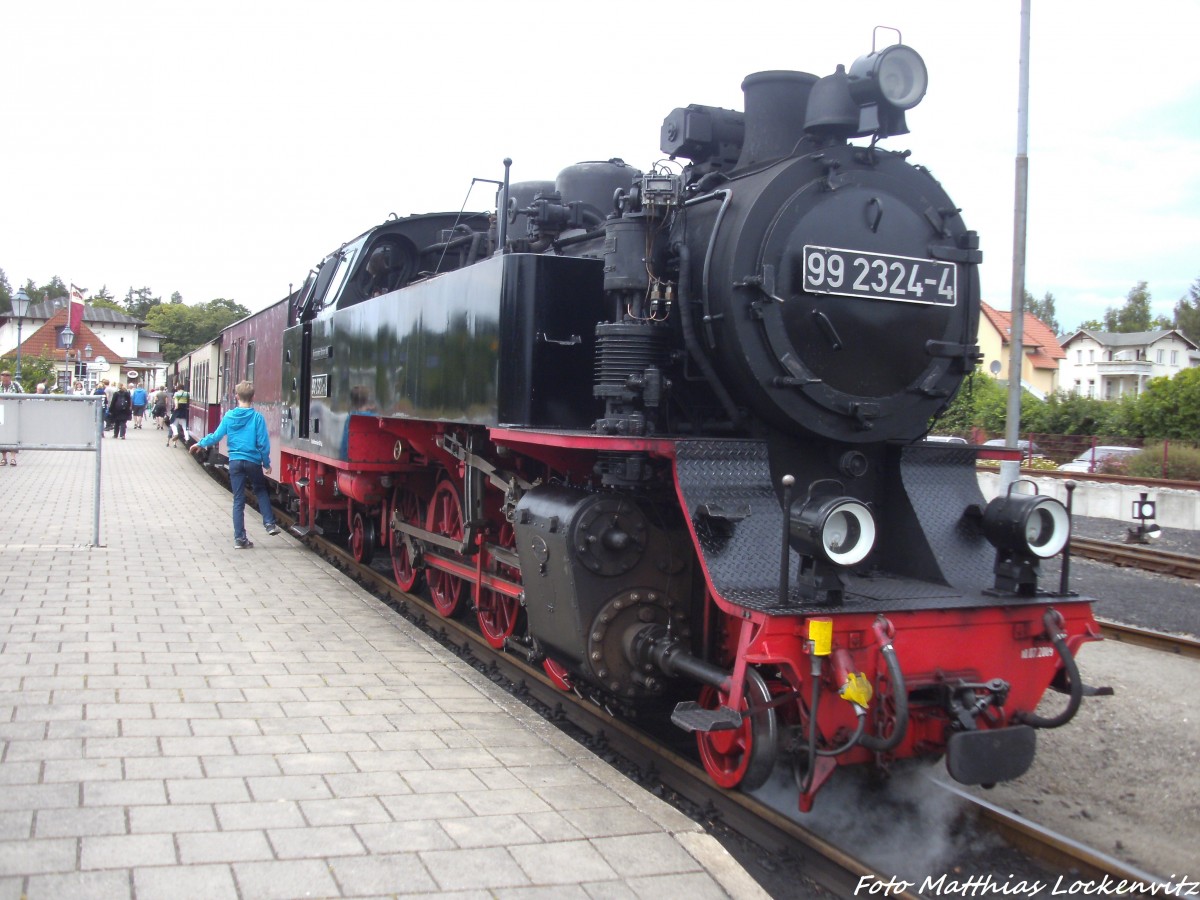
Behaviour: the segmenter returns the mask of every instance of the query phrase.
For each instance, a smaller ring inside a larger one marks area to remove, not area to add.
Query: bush
[[[1137,407],[1137,418],[1143,434],[1149,437],[1188,440],[1196,440],[1198,436],[1198,423],[1200,419],[1200,368],[1190,368],[1181,371],[1172,378],[1163,377],[1151,379],[1139,399]]]
[[[1113,461],[1101,469],[1107,474],[1117,474],[1148,478],[1164,478],[1163,463],[1164,446],[1161,442],[1146,447],[1142,453],[1124,460]],[[1173,480],[1200,481],[1200,449],[1176,442],[1172,442],[1167,449],[1167,468],[1165,477]]]

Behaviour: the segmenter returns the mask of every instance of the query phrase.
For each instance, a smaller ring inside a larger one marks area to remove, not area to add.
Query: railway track
[[[1124,567],[1129,567],[1196,580],[1200,580],[1200,557],[1153,549],[1140,545],[1132,545],[1080,537],[1073,537],[1070,544],[1072,555]]]
[[[966,804],[976,822],[1003,838],[1005,842],[1039,860],[1051,871],[1066,873],[1052,888],[1064,897],[1100,893],[1138,894],[1118,885],[1165,885],[1163,879],[1137,869],[1112,856],[1064,836],[982,799],[955,785],[939,780],[934,780],[940,787]],[[1090,891],[1084,885],[1089,881],[1095,886],[1106,882],[1113,888],[1102,892],[1094,887]]]
[[[1099,622],[1103,636],[1107,639],[1195,659],[1200,659],[1200,640],[1189,636],[1170,634],[1101,619]]]

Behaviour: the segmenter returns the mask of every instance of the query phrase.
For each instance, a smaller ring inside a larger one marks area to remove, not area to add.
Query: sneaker
[[[269,535],[277,535],[280,530],[277,523],[273,522],[266,527],[266,533]]]
[[[247,538],[235,539],[234,544],[234,549],[247,549],[253,547],[253,543]]]

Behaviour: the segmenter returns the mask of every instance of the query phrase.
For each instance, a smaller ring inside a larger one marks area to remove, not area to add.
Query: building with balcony
[[[1170,377],[1195,364],[1197,345],[1176,329],[1143,332],[1113,333],[1080,330],[1061,341],[1066,356],[1059,361],[1059,378],[1063,388],[1078,395],[1114,401],[1126,395],[1139,396],[1151,378]]]

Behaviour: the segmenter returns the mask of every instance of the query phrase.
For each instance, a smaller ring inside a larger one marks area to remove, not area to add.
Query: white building
[[[76,336],[75,356],[79,361],[72,376],[91,384],[103,377],[116,381],[128,381],[131,372],[136,372],[144,385],[161,385],[165,378],[165,365],[162,358],[161,343],[164,336],[145,327],[145,323],[112,309],[85,305],[83,313],[84,334]],[[57,360],[60,380],[66,377],[67,359],[59,337],[66,320],[67,298],[57,298],[30,305],[27,315],[20,322],[21,353],[33,356],[44,353]],[[18,320],[10,313],[0,314],[0,356],[15,355],[18,340]],[[102,371],[96,367],[94,360],[103,357]],[[95,340],[92,355],[87,355],[86,349]]]
[[[1067,356],[1059,361],[1059,383],[1063,389],[1079,395],[1112,401],[1128,394],[1140,395],[1149,379],[1160,377],[1170,377],[1193,365],[1198,346],[1177,330],[1163,330],[1128,333],[1110,333],[1081,330],[1059,341]]]

